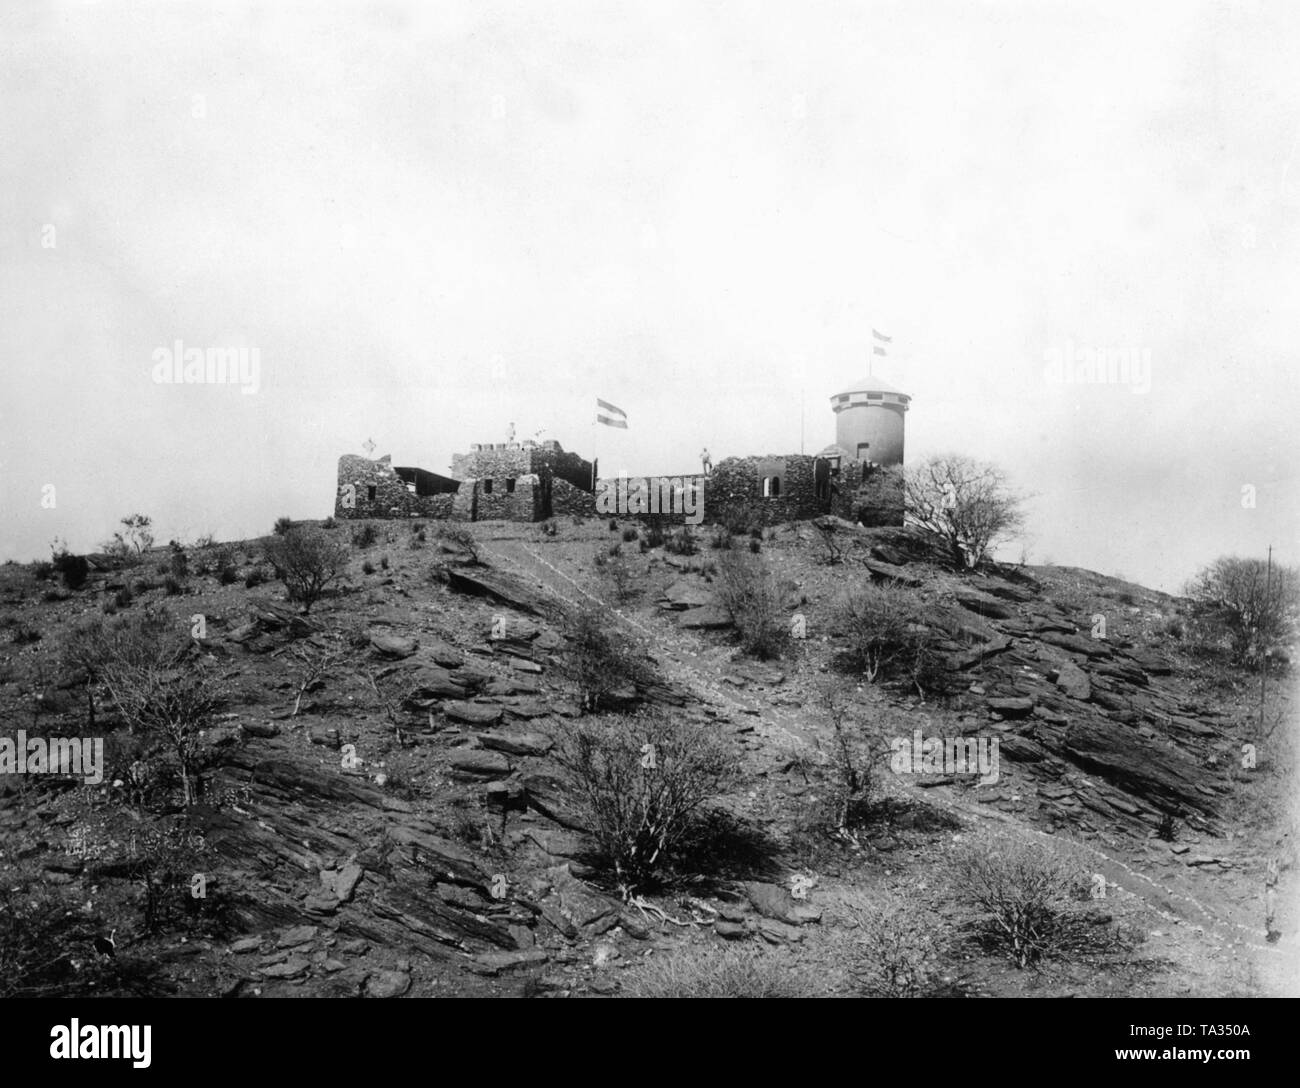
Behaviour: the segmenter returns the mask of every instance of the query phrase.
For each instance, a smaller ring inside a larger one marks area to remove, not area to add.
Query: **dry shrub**
[[[984,943],[1005,954],[1022,969],[1048,957],[1067,958],[1099,943],[1089,932],[1092,928],[1075,904],[1088,883],[1082,868],[1053,854],[1044,844],[998,842],[974,843],[956,859],[953,875],[958,895],[983,913],[973,920],[973,928]]]
[[[732,549],[722,553],[718,561],[718,576],[714,591],[720,604],[727,612],[738,634],[743,652],[763,660],[779,657],[789,645],[790,633],[782,602],[782,595],[776,579],[762,558]]]
[[[635,716],[590,718],[562,724],[557,731],[554,758],[569,774],[575,804],[582,812],[626,897],[654,882],[671,863],[701,806],[726,790],[734,775],[734,755],[709,729],[650,711]]]

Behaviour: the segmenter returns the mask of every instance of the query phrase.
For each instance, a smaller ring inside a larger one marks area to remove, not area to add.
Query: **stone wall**
[[[343,518],[439,517],[438,511],[449,506],[450,494],[417,495],[392,466],[390,456],[375,460],[354,455],[344,455],[339,458],[334,516]],[[429,474],[435,481],[447,479]]]
[[[830,510],[830,497],[819,497],[817,486],[817,458],[808,454],[725,459],[717,464],[705,483],[705,520],[710,523],[738,522],[764,526],[815,517]],[[765,493],[765,481],[770,481]]]
[[[564,517],[596,517],[595,496],[591,492],[574,486],[565,479],[557,478],[552,482],[551,501],[551,515],[557,518]]]

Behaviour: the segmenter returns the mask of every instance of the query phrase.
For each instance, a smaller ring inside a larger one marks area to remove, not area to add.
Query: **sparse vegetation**
[[[1300,571],[1275,564],[1270,571],[1266,562],[1256,558],[1221,557],[1200,572],[1187,587],[1187,595],[1191,598],[1198,641],[1212,645],[1226,642],[1233,665],[1258,669],[1268,655],[1294,638],[1300,618]]]
[[[300,602],[308,612],[328,587],[343,576],[350,558],[345,546],[323,531],[307,528],[296,528],[282,536],[274,538],[267,544],[266,557],[287,590],[290,600]]]
[[[286,516],[283,516],[277,519],[273,527],[273,535],[282,536],[291,531],[294,527],[294,523],[292,519]]]
[[[913,591],[901,587],[864,582],[847,590],[835,608],[834,621],[846,642],[850,655],[866,680],[871,683],[879,679],[919,679],[928,667],[932,641],[928,626],[921,622],[921,606]]]
[[[1071,902],[1080,886],[1087,886],[1080,871],[1060,860],[1045,846],[1003,841],[992,843],[971,843],[958,855],[953,876],[960,896],[983,912],[972,921],[977,934],[993,947],[1004,951],[1017,966],[1023,969],[1052,954],[1065,955],[1076,945],[1078,925]]]
[[[912,998],[930,996],[939,988],[939,968],[946,941],[945,925],[935,913],[913,904],[894,901],[881,905],[856,894],[844,902],[839,909],[853,929],[850,939],[852,951],[849,971],[866,996],[890,998]]]
[[[634,696],[636,686],[653,680],[653,671],[644,653],[620,629],[618,619],[602,607],[590,606],[568,616],[565,626],[566,643],[558,669],[577,690],[581,709],[585,714],[609,708]]]
[[[555,756],[571,777],[575,801],[583,811],[625,897],[652,886],[674,860],[674,852],[689,830],[690,822],[702,805],[725,790],[734,770],[734,758],[710,730],[657,713],[644,712],[631,717],[581,719],[558,729]]]
[[[701,949],[684,949],[670,954],[651,958],[632,975],[628,983],[628,996],[641,998],[797,998],[813,996],[816,991],[811,980],[789,953],[725,947]]]
[[[997,466],[959,455],[947,455],[931,458],[905,471],[903,483],[907,520],[926,534],[953,566],[959,569],[973,568],[985,561],[992,545],[1020,530],[1023,521],[1022,500],[1010,490],[1006,475]]]
[[[774,576],[763,560],[746,553],[733,550],[723,553],[718,562],[718,579],[715,590],[719,603],[727,612],[737,632],[743,652],[763,660],[779,657],[789,645],[790,633],[782,601],[782,594]]]

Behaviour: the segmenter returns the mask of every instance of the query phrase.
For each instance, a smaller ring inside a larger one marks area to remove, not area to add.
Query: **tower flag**
[[[628,428],[626,413],[621,409],[602,399],[597,398],[598,411],[596,421],[607,426],[624,429]],[[607,416],[604,412],[612,413]]]

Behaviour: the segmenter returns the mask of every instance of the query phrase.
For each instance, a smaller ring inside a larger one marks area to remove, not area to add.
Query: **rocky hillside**
[[[41,974],[40,992],[151,992],[241,995],[617,994],[643,992],[647,974],[682,951],[754,950],[807,974],[809,993],[853,993],[842,950],[855,933],[847,905],[922,898],[958,934],[969,919],[945,882],[954,856],[973,841],[1045,842],[1102,880],[1102,895],[1080,908],[1115,940],[1070,965],[1027,976],[969,942],[947,953],[943,982],[959,993],[1295,993],[1295,919],[1281,894],[1280,941],[1264,941],[1262,895],[1268,860],[1280,858],[1284,893],[1294,882],[1287,683],[1276,681],[1264,733],[1255,718],[1254,689],[1182,641],[1182,601],[1085,570],[1025,566],[958,574],[932,562],[915,536],[899,530],[866,530],[833,520],[785,526],[756,541],[736,538],[778,581],[785,620],[802,617],[804,632],[771,661],[741,654],[718,593],[719,551],[702,535],[698,554],[684,555],[607,524],[474,525],[480,563],[424,527],[375,521],[376,541],[357,543],[343,584],[305,615],[269,576],[260,541],[186,549],[185,576],[159,583],[164,549],[122,568],[98,562],[84,586],[70,591],[18,564],[0,568],[0,717],[5,735],[106,735],[110,767],[101,786],[36,775],[0,777],[3,881],[65,908],[57,962]],[[687,857],[657,893],[623,899],[604,865],[571,784],[553,757],[557,729],[581,716],[573,687],[561,676],[567,615],[598,601],[646,657],[650,679],[619,697],[700,724],[733,746],[740,781],[708,805]],[[219,672],[223,707],[205,737],[203,794],[187,813],[167,779],[141,784],[132,769],[138,743],[102,692],[89,730],[84,676],[60,664],[60,646],[84,616],[143,609],[151,601],[204,628],[193,652]],[[995,783],[968,772],[880,773],[868,816],[852,834],[829,834],[817,817],[835,788],[835,747],[824,698],[837,690],[849,722],[879,745],[911,736],[996,739],[1001,760]],[[848,586],[899,586],[913,601],[936,662],[931,683],[868,682],[847,660],[835,605]],[[93,938],[115,932],[116,955],[96,955]],[[618,580],[593,560],[617,547]],[[1242,767],[1245,743],[1259,748],[1258,766]]]

